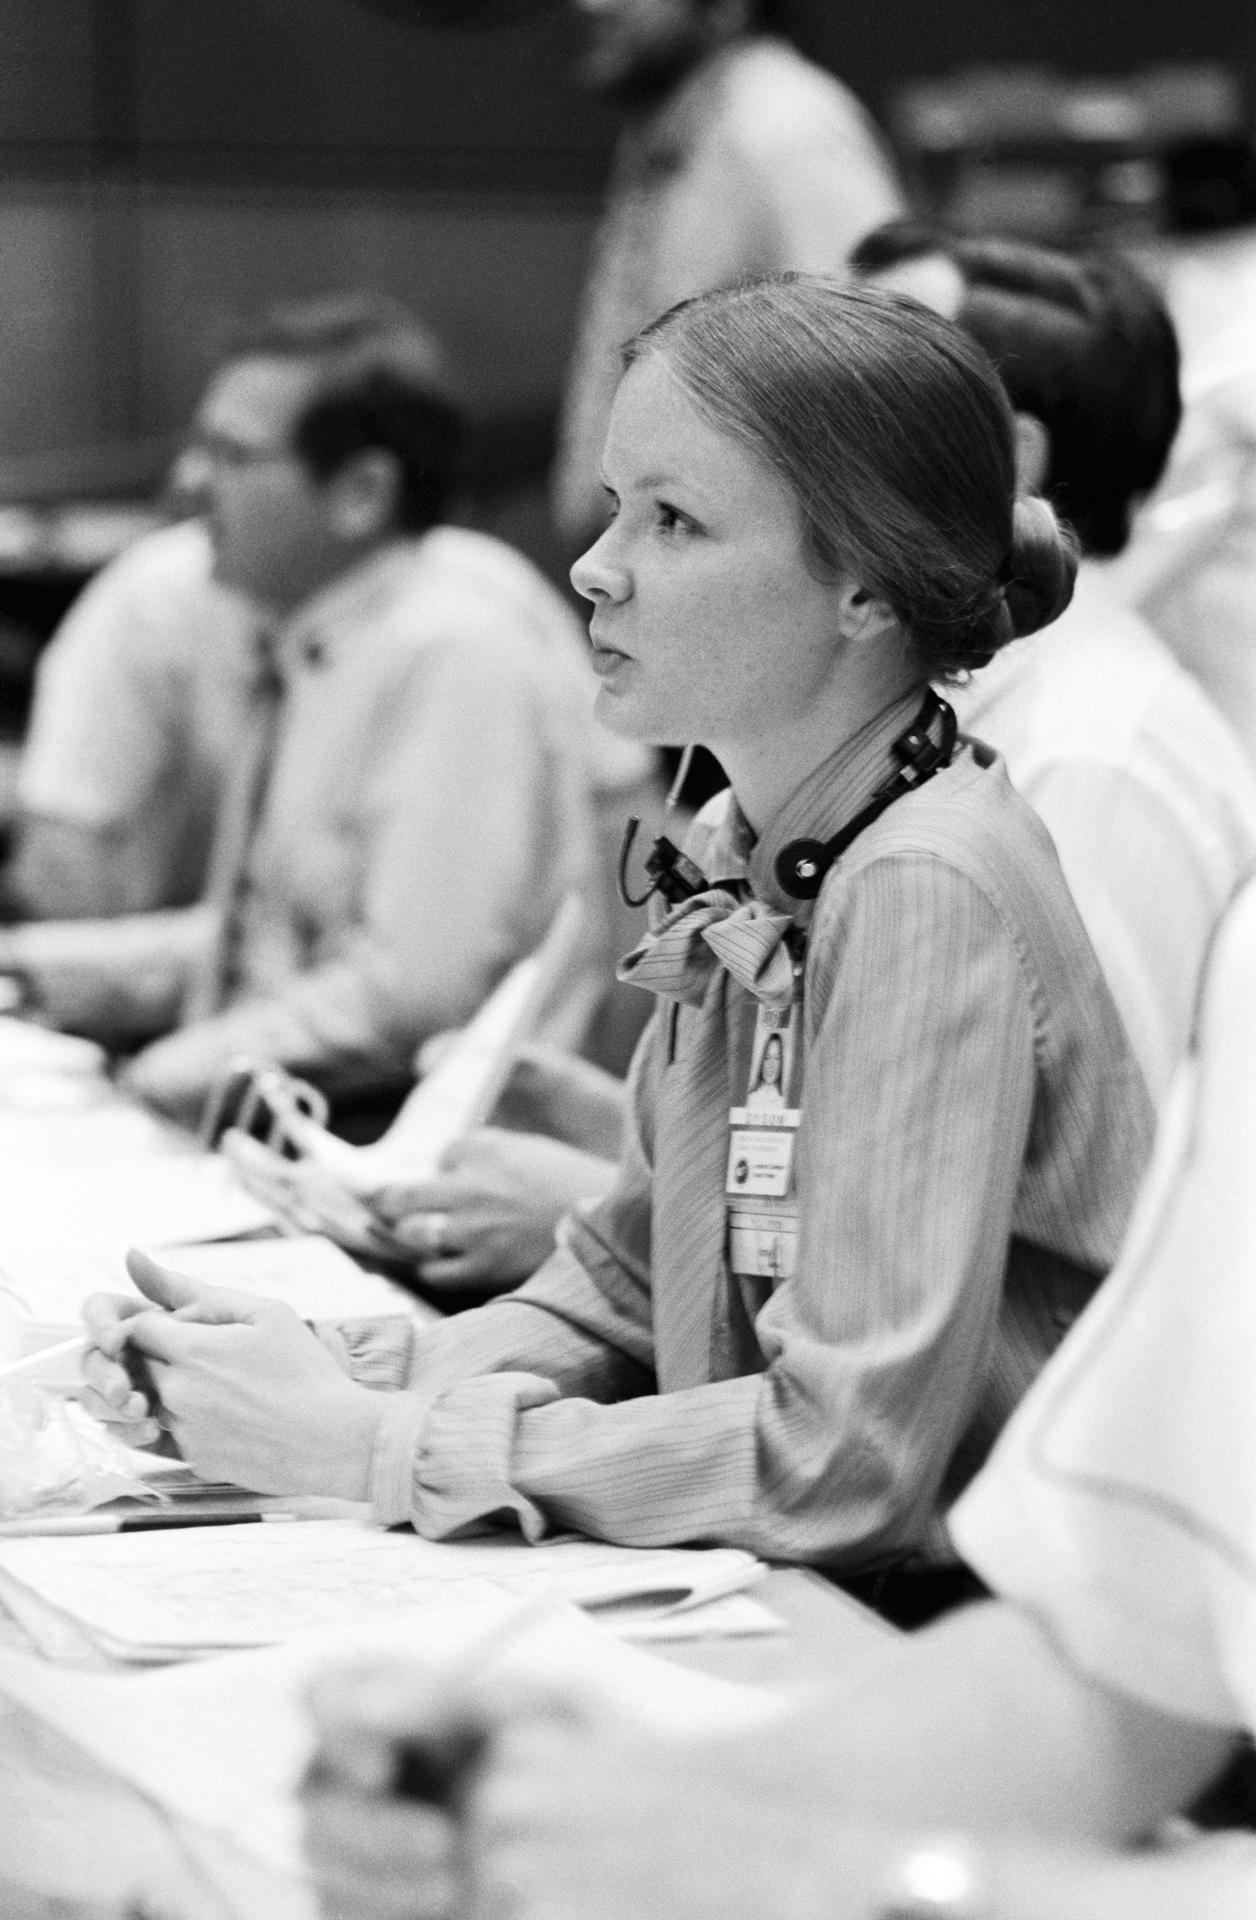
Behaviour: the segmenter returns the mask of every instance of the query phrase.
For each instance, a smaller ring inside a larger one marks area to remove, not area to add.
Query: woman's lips
[[[613,673],[619,665],[629,659],[628,655],[619,650],[594,641],[591,652],[591,664],[594,672],[600,676],[605,677]]]

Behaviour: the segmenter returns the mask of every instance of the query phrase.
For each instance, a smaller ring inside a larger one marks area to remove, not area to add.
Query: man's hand
[[[366,1200],[349,1192],[323,1167],[310,1157],[290,1159],[234,1127],[224,1134],[218,1148],[231,1164],[245,1189],[270,1209],[279,1221],[303,1233],[322,1233],[352,1253],[374,1258],[408,1259],[413,1249],[400,1243],[373,1215]]]
[[[778,1773],[757,1735],[708,1742],[661,1736],[608,1716],[573,1730],[536,1718],[517,1718],[493,1740],[492,1757],[474,1801],[469,1840],[482,1913],[526,1920],[741,1920],[863,1920],[879,1905],[906,1836],[885,1829],[843,1826],[825,1769],[791,1758]]]
[[[472,1806],[500,1730],[517,1718],[576,1729],[590,1714],[580,1697],[499,1676],[454,1691],[446,1679],[394,1658],[324,1671],[314,1684],[307,1702],[320,1737],[303,1789],[306,1856],[327,1920],[464,1920],[498,1911],[477,1899],[478,1861]]]
[[[167,1034],[142,1048],[119,1074],[119,1084],[137,1100],[185,1126],[194,1127],[200,1120],[207,1098],[232,1051],[209,1020]]]
[[[480,1284],[513,1285],[530,1275],[553,1251],[556,1225],[572,1206],[607,1192],[614,1178],[614,1164],[550,1138],[482,1127],[463,1136],[445,1153],[441,1173],[427,1180],[394,1183],[373,1196],[370,1204],[396,1240],[418,1257],[422,1281],[434,1287]]]
[[[306,1856],[327,1920],[351,1914],[358,1920],[452,1920],[468,1911],[465,1850],[452,1808],[397,1797],[396,1787],[402,1742],[439,1734],[450,1711],[430,1676],[398,1661],[337,1670],[319,1676],[308,1702],[320,1739],[303,1788]]]
[[[99,1294],[87,1302],[84,1317],[93,1342],[84,1359],[85,1406],[122,1429],[132,1444],[149,1444],[160,1428],[169,1431],[182,1458],[205,1479],[230,1481],[263,1493],[318,1494],[356,1500],[367,1499],[375,1435],[385,1407],[382,1397],[349,1381],[313,1333],[287,1306],[239,1292],[194,1282],[135,1252],[127,1264],[134,1282],[160,1312],[139,1301]],[[148,1405],[125,1370],[124,1350],[143,1357],[156,1391],[157,1406]]]
[[[327,1920],[452,1920],[453,1915],[498,1920],[803,1920],[864,1920],[900,1842],[897,1836],[838,1835],[820,1769],[792,1765],[778,1778],[759,1738],[705,1742],[663,1738],[576,1697],[564,1701],[493,1675],[471,1685],[460,1702],[432,1678],[391,1664],[321,1679],[310,1700],[321,1738],[305,1791],[307,1854]],[[469,1725],[477,1736],[480,1757],[457,1793],[440,1804],[408,1802],[396,1793],[399,1755],[406,1744],[432,1750]]]

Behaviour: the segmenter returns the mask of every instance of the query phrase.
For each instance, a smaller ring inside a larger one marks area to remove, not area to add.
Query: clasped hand
[[[305,1323],[284,1304],[191,1280],[138,1252],[130,1253],[127,1268],[144,1298],[94,1294],[83,1308],[90,1343],[83,1359],[83,1406],[133,1446],[152,1447],[168,1432],[181,1456],[202,1478],[228,1481],[261,1493],[318,1494],[356,1500],[367,1498],[375,1434],[386,1403],[383,1397],[351,1382]],[[135,1357],[152,1383],[153,1396],[133,1384]]]

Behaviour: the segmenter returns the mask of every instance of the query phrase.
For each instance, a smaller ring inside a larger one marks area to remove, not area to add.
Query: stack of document
[[[758,1605],[731,1626],[702,1617],[702,1608],[729,1595],[741,1598],[766,1569],[752,1555],[732,1549],[630,1549],[582,1539],[566,1539],[531,1547],[513,1535],[473,1542],[434,1543],[357,1518],[278,1520],[272,1505],[262,1523],[16,1539],[0,1541],[0,1602],[21,1616],[29,1600],[63,1619],[113,1659],[158,1663],[283,1641],[315,1628],[357,1626],[398,1609],[455,1609],[467,1615],[496,1611],[506,1602],[544,1596],[578,1604],[620,1633],[771,1631],[778,1623]]]

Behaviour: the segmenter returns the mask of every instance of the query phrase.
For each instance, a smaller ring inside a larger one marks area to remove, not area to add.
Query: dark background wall
[[[615,122],[569,82],[578,29],[561,7],[495,33],[459,34],[407,27],[358,0],[0,0],[0,498],[131,476],[141,484],[189,407],[225,316],[255,298],[369,281],[411,299],[452,343],[470,388],[489,411],[525,413],[549,404],[559,378]],[[978,61],[1038,60],[1075,73],[1114,73],[1155,61],[1222,57],[1246,71],[1253,41],[1247,0],[972,0],[791,0],[782,17],[804,49],[839,72],[882,114],[898,83]]]

